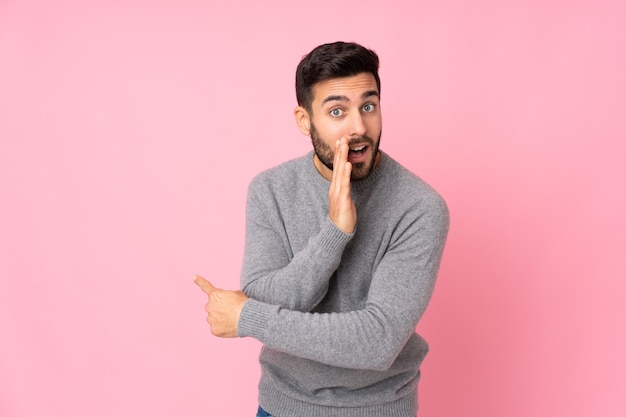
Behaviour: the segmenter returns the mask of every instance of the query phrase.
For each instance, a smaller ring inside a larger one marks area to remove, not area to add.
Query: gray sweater
[[[278,417],[415,417],[417,409],[417,387],[420,365],[428,350],[427,342],[415,333],[415,328],[431,297],[448,229],[449,215],[445,201],[430,187],[383,152],[379,165],[368,178],[351,183],[351,194],[357,210],[357,223],[353,234],[343,233],[328,217],[328,182],[315,169],[311,153],[259,174],[250,184],[246,212],[247,220],[245,252],[241,279],[242,289],[250,298],[245,304],[238,323],[239,336],[256,338],[264,345],[260,357],[262,373],[259,389],[259,402],[264,409]]]

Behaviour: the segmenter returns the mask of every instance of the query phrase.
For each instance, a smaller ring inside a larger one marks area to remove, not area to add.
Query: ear
[[[294,114],[297,126],[302,134],[308,136],[310,135],[310,116],[308,112],[305,108],[301,106],[297,106],[294,110]]]

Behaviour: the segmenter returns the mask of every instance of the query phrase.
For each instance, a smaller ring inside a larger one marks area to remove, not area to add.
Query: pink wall
[[[509,2],[449,1],[391,6],[390,2],[229,2],[127,1],[109,2],[4,0],[0,2],[0,415],[4,417],[76,416],[252,416],[256,408],[258,341],[222,340],[210,337],[203,310],[204,298],[190,279],[199,272],[223,287],[237,287],[243,243],[244,203],[247,184],[258,171],[308,151],[310,141],[299,134],[292,119],[294,69],[301,56],[317,44],[340,39],[358,41],[379,51],[382,62],[384,129],[383,148],[439,189],[451,206],[452,226],[435,297],[418,330],[432,343],[421,382],[421,417],[625,416],[626,324],[624,248],[626,232],[626,7],[619,1],[523,1]]]

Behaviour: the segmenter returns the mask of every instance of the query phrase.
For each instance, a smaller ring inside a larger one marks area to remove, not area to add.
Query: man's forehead
[[[354,76],[333,78],[322,81],[314,85],[313,92],[313,101],[322,104],[332,99],[342,97],[343,99],[362,98],[365,96],[378,96],[378,90],[375,78],[371,73],[361,73]]]

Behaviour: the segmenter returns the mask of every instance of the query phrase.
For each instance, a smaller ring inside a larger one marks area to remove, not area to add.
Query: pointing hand
[[[211,327],[211,331],[215,336],[232,338],[238,336],[237,329],[238,321],[244,304],[248,298],[242,291],[237,291],[225,290],[214,287],[210,282],[199,275],[194,275],[194,281],[208,297],[208,301],[205,307],[207,314],[207,320]]]

